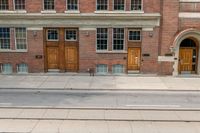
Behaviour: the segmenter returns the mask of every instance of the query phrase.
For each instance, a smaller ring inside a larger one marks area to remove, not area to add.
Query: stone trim
[[[199,3],[200,1],[200,0],[179,0],[179,2],[192,3]]]
[[[188,12],[180,12],[179,14],[179,18],[198,18],[199,20],[200,16],[200,13]]]

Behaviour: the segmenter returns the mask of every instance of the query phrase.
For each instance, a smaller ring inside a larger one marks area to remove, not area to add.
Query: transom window
[[[99,50],[107,50],[108,40],[108,29],[106,28],[97,28],[97,45],[96,49]]]
[[[8,0],[0,0],[0,10],[8,10],[9,8]]]
[[[113,73],[116,74],[120,74],[124,73],[124,69],[123,65],[119,64],[115,64],[117,65],[113,65],[112,70]]]
[[[28,65],[24,63],[20,63],[22,64],[18,64],[17,68],[17,72],[20,73],[28,73]]]
[[[125,8],[124,0],[114,0],[114,10],[124,10]]]
[[[76,41],[77,39],[77,30],[73,29],[69,29],[65,30],[65,40],[70,41]]]
[[[67,0],[67,10],[78,10],[78,0]]]
[[[124,28],[114,28],[113,31],[113,50],[124,50]]]
[[[131,0],[131,10],[142,10],[142,0]]]
[[[99,10],[108,10],[108,0],[97,0],[97,2],[96,7],[97,5],[96,9]]]
[[[15,6],[15,10],[25,10],[25,0],[14,0],[15,4],[14,2]]]
[[[108,66],[105,64],[98,64],[96,67],[96,72],[99,74],[106,74],[108,71]]]
[[[18,49],[27,49],[27,41],[26,28],[15,28],[15,33],[16,47]]]
[[[139,30],[130,30],[129,33],[129,40],[132,41],[141,41],[141,31]]]
[[[54,0],[44,0],[44,10],[54,10],[55,6],[54,5]]]
[[[12,65],[8,63],[6,64],[2,64],[1,67],[1,72],[4,74],[11,74],[12,72]]]
[[[58,33],[58,29],[48,29],[47,33],[48,31],[47,36],[47,40],[50,41],[58,41],[58,36],[59,38]]]
[[[0,49],[10,49],[10,28],[0,28]]]

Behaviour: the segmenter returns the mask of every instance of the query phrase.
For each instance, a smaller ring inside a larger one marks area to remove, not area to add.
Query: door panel
[[[193,53],[193,49],[191,48],[180,48],[179,57],[180,61],[179,59],[179,72],[182,73],[180,72],[184,71],[192,72],[192,63]]]
[[[78,66],[78,60],[77,47],[72,47],[68,46],[70,47],[65,47],[65,56],[66,70],[69,72],[77,72]]]
[[[128,70],[139,70],[140,68],[141,55],[141,51],[140,48],[129,48],[128,51]]]
[[[58,61],[59,63],[58,54],[58,48],[56,47],[47,47],[47,59],[48,69],[58,69]]]

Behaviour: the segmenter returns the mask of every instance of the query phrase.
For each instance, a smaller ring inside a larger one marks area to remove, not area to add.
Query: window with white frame
[[[113,50],[124,50],[124,28],[114,28],[113,31]]]
[[[15,28],[15,35],[16,49],[21,50],[27,49],[27,35],[26,28],[22,27],[18,28]]]
[[[67,0],[67,10],[78,10],[78,0]]]
[[[131,0],[131,10],[142,10],[142,0]]]
[[[113,65],[112,70],[113,73],[116,74],[120,74],[124,73],[124,69],[123,65],[119,64],[115,64],[117,65]]]
[[[77,39],[77,30],[75,29],[66,29],[65,32],[65,40],[68,41],[76,41]]]
[[[96,6],[96,10],[108,10],[108,0],[97,0]]]
[[[114,10],[124,10],[125,8],[125,1],[123,0],[114,0]]]
[[[9,5],[8,0],[0,0],[0,10],[9,10]]]
[[[15,10],[25,10],[25,0],[14,0]]]
[[[108,71],[108,66],[105,64],[98,64],[96,67],[96,72],[99,74],[106,74]]]
[[[20,63],[22,64],[18,64],[17,67],[17,72],[20,73],[28,73],[28,65],[24,63]]]
[[[106,28],[97,28],[97,35],[96,33],[97,37],[96,36],[97,40],[97,43],[96,50],[107,50],[108,46],[108,29]]]
[[[129,30],[129,41],[141,41],[141,31],[139,30]]]
[[[47,40],[50,41],[58,41],[59,36],[58,33],[58,29],[48,29],[47,32]]]
[[[12,65],[8,63],[4,64],[2,64],[1,67],[1,72],[4,74],[11,74],[12,72]]]
[[[10,49],[10,28],[0,27],[0,49]]]
[[[55,9],[54,0],[44,0],[44,10],[54,10]]]

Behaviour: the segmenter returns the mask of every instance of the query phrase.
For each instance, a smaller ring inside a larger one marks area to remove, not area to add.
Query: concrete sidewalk
[[[72,120],[13,120],[7,119],[9,120],[0,120],[0,132],[3,133],[200,133],[200,123],[196,122],[149,122],[127,121],[96,121],[90,120],[92,121]]]
[[[1,108],[0,111],[0,119],[20,119],[24,120],[28,119],[35,120],[86,120],[107,121],[146,121],[171,122],[200,122],[200,111],[178,110],[120,110],[98,109],[58,109],[36,108]]]
[[[199,91],[200,89],[200,79],[198,76],[194,77],[180,77],[164,76],[166,77],[139,75],[141,76],[130,76],[126,75],[120,76],[97,76],[91,77],[87,75],[73,74],[69,75],[59,74],[54,75],[42,74],[29,74],[25,75],[0,75],[0,88],[5,88],[38,89],[82,89],[93,90],[91,89],[98,90],[153,90],[194,90]]]

